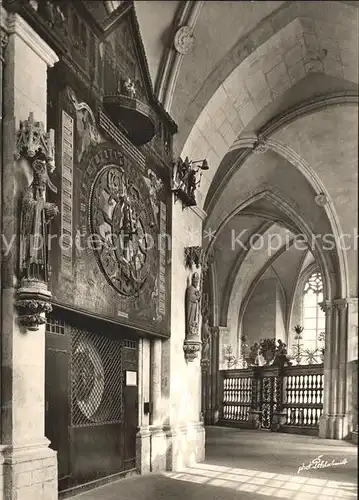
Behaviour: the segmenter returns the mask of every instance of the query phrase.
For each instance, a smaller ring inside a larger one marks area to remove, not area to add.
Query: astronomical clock
[[[89,226],[92,234],[98,237],[95,243],[95,253],[98,264],[102,270],[109,284],[124,297],[137,298],[145,287],[153,288],[155,279],[157,264],[154,245],[157,238],[156,231],[156,225],[147,187],[140,175],[136,175],[136,170],[129,160],[120,154],[116,163],[109,163],[105,159],[90,188],[89,213]]]

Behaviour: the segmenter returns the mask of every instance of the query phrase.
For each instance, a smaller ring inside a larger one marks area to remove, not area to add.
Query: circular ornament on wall
[[[91,186],[88,216],[90,231],[96,238],[96,244],[92,247],[97,261],[109,284],[122,295],[128,298],[137,298],[145,286],[153,289],[157,267],[157,254],[155,245],[156,237],[153,212],[147,187],[142,177],[138,172],[138,168],[122,155],[116,162],[105,162],[99,169]],[[110,159],[110,153],[105,156]]]
[[[177,52],[183,55],[187,54],[193,47],[194,41],[194,37],[191,29],[187,26],[181,26],[177,31],[174,38],[174,46]]]
[[[317,205],[323,207],[329,203],[328,197],[325,194],[321,193],[315,196],[315,201]]]

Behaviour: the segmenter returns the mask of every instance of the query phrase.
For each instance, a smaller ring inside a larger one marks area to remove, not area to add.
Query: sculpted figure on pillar
[[[48,279],[48,251],[49,223],[58,213],[58,209],[54,203],[47,202],[45,196],[47,187],[51,188],[52,184],[49,184],[48,168],[44,160],[36,159],[32,165],[34,175],[32,184],[27,189],[22,199],[20,233],[20,275],[22,279],[33,280],[38,280],[47,283]]]
[[[199,315],[200,299],[200,292],[198,288],[199,284],[199,275],[196,271],[192,276],[191,283],[186,289],[185,304],[186,333],[186,339],[189,338],[197,337],[199,333],[198,328]]]
[[[58,209],[54,203],[48,202],[46,198],[47,188],[56,193],[57,189],[52,183],[49,176],[54,169],[54,152],[53,131],[45,132],[43,123],[35,121],[32,112],[27,120],[20,122],[20,128],[17,134],[15,158],[26,162],[33,176],[31,184],[26,188],[21,201],[20,228],[20,249],[19,262],[20,286],[17,292],[16,306],[19,313],[19,322],[30,330],[37,330],[40,324],[45,324],[44,313],[51,311],[51,305],[48,301],[51,295],[47,287],[49,268],[48,254],[49,248],[49,222],[58,214]]]

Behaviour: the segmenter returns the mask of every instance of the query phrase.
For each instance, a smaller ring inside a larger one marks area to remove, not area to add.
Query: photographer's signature
[[[336,461],[333,459],[330,461],[324,460],[322,459],[323,455],[320,455],[314,459],[309,462],[308,464],[304,464],[304,463],[300,466],[299,467],[297,473],[299,474],[302,470],[318,469],[332,467],[343,465],[346,465],[349,461],[345,458],[340,461]]]

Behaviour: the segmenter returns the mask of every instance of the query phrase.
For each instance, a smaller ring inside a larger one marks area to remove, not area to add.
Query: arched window
[[[320,308],[319,303],[323,301],[323,285],[321,276],[319,272],[314,272],[309,278],[305,284],[303,292],[302,323],[304,329],[302,335],[302,343],[304,348],[307,349],[314,350],[322,346],[322,342],[320,338],[320,333],[325,331],[325,314]]]

